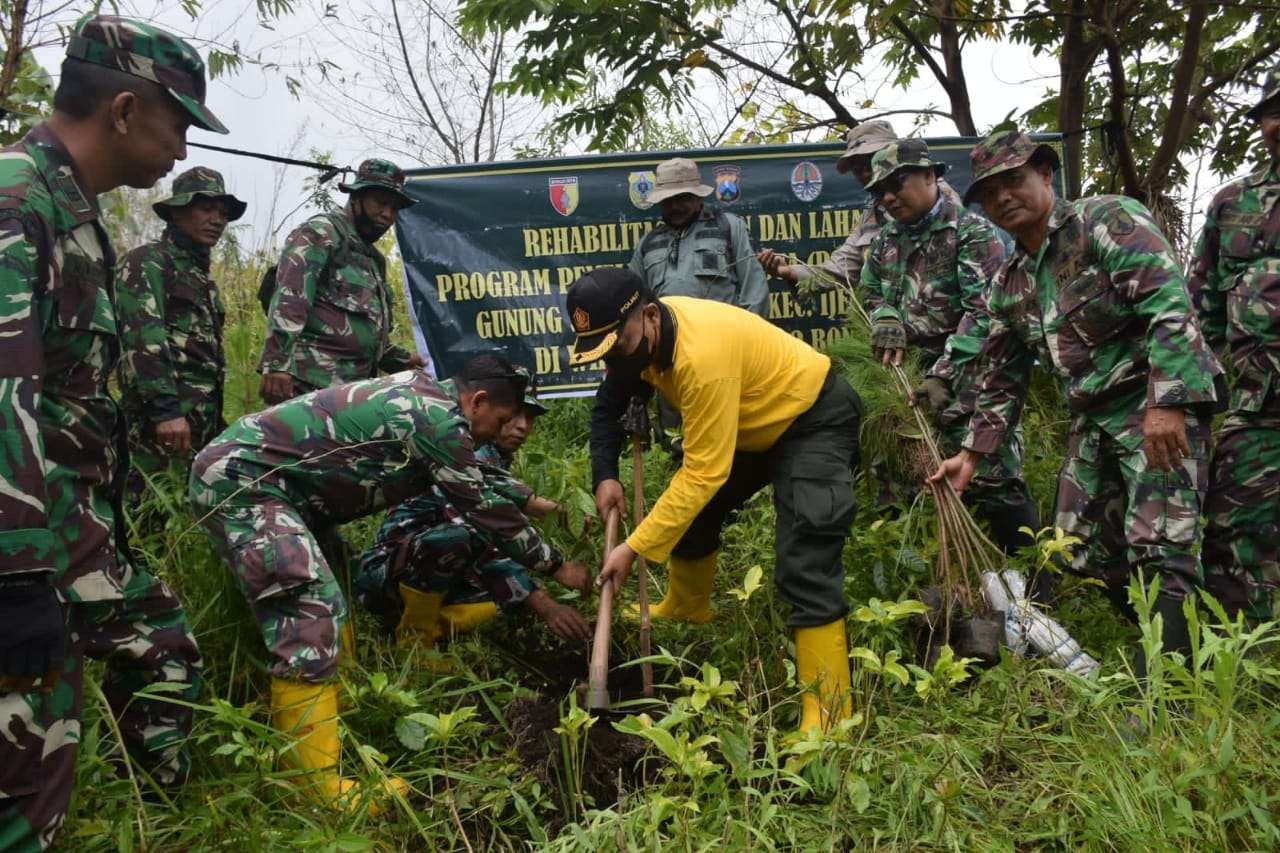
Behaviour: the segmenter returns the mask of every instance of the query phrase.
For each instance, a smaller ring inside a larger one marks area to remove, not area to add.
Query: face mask
[[[386,232],[390,226],[383,227],[377,223],[365,213],[364,206],[360,200],[354,200],[352,205],[353,221],[358,234],[367,242],[371,244],[376,243]]]
[[[642,335],[641,340],[634,351],[629,354],[610,357],[605,358],[605,363],[610,373],[623,378],[638,378],[641,373],[648,365],[651,355],[648,338]]]

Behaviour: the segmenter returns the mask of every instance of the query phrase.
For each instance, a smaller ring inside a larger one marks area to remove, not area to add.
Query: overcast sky
[[[205,0],[199,20],[193,20],[172,3],[128,0],[120,3],[121,13],[142,18],[202,43],[239,44],[242,51],[279,65],[275,68],[250,65],[211,81],[207,103],[231,130],[227,137],[192,128],[188,141],[309,159],[312,149],[331,153],[335,163],[353,166],[366,157],[385,154],[376,143],[379,128],[365,116],[358,128],[334,114],[333,82],[324,83],[312,69],[315,57],[325,57],[340,68],[331,78],[356,72],[362,62],[341,37],[344,28],[322,18],[323,5],[315,0],[297,0],[302,12],[275,22],[271,31],[259,25],[254,0]],[[196,165],[209,165],[225,174],[230,190],[249,204],[240,241],[251,248],[279,244],[291,226],[305,216],[303,182],[311,170],[295,167],[282,168],[262,161],[190,148],[187,161],[176,166],[175,173]],[[1056,75],[1056,62],[1046,57],[1036,58],[1019,45],[980,46],[965,53],[965,64],[978,126],[996,124],[1012,110],[1024,110],[1045,95],[1046,82]],[[903,93],[885,85],[874,89],[876,111],[946,105],[945,95],[926,73],[912,89]],[[62,49],[50,46],[39,51],[36,59],[56,76]],[[952,123],[936,119],[926,131],[938,135],[954,135]],[[305,80],[299,98],[288,93],[287,74]],[[351,4],[337,3],[338,15],[350,14]],[[904,116],[893,121],[902,130],[910,124]],[[373,5],[384,4],[390,15],[390,0],[368,0]],[[439,163],[407,163],[405,168]],[[411,55],[426,48],[410,45]]]

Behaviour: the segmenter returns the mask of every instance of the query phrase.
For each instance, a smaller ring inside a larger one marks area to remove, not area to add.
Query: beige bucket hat
[[[836,162],[837,171],[842,174],[848,172],[852,167],[853,158],[862,155],[872,155],[898,139],[891,125],[886,121],[877,119],[864,122],[850,129],[845,136],[847,150]]]
[[[655,170],[655,180],[653,189],[648,192],[647,199],[651,204],[656,204],[668,198],[687,193],[705,197],[714,192],[714,188],[703,183],[697,164],[693,161],[685,158],[674,158],[658,164]]]

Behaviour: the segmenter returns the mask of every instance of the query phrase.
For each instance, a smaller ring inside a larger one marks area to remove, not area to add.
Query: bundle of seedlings
[[[1004,568],[1005,555],[985,534],[950,483],[927,480],[946,457],[927,412],[911,403],[922,370],[910,357],[901,365],[885,364],[871,352],[872,321],[855,287],[817,267],[809,267],[821,289],[841,290],[849,305],[848,335],[826,349],[862,398],[866,414],[861,436],[864,456],[872,459],[874,477],[902,483],[926,483],[936,512],[937,552],[931,585],[919,596],[929,610],[919,621],[917,652],[924,666],[930,669],[945,644],[960,656],[975,658],[987,665],[998,661],[1001,641],[1023,656],[1033,648],[1059,666],[1081,675],[1094,671],[1099,664],[1086,654],[1060,624],[1034,606],[1027,597],[1025,578],[1016,570]]]

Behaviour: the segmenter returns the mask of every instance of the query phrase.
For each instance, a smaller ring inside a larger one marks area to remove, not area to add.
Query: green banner
[[[562,315],[566,289],[580,274],[600,266],[625,266],[642,237],[658,222],[659,210],[644,200],[658,162],[677,155],[697,161],[704,181],[718,190],[707,200],[746,220],[756,248],[770,247],[819,265],[857,224],[868,195],[851,175],[838,173],[834,165],[844,146],[837,143],[748,147],[522,161],[409,171],[406,189],[418,202],[402,212],[396,225],[415,325],[440,376],[452,375],[475,353],[496,349],[536,370],[540,392],[549,395],[590,394],[603,373],[599,364],[570,368],[567,348],[573,333]],[[802,307],[780,280],[771,281],[770,318],[779,326],[819,347],[841,334],[847,307],[839,293],[827,294],[812,312]],[[928,140],[933,154],[948,165],[947,180],[961,193],[970,183],[969,151],[977,140],[954,137]],[[1057,135],[1040,138],[1056,144]]]

